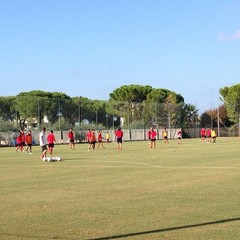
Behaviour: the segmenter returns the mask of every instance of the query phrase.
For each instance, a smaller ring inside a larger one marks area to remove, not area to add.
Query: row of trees
[[[220,89],[220,93],[222,97],[223,105],[216,109],[212,109],[207,111],[199,117],[198,111],[194,105],[185,103],[184,99],[181,95],[166,89],[157,89],[150,86],[132,85],[125,85],[110,92],[110,97],[108,101],[98,100],[92,100],[81,96],[72,98],[64,93],[39,91],[22,92],[16,96],[0,97],[0,121],[7,123],[5,124],[15,123],[15,127],[22,129],[30,126],[34,128],[40,128],[43,124],[44,116],[48,121],[51,128],[59,130],[60,129],[78,127],[89,127],[88,123],[107,128],[119,126],[121,119],[124,127],[148,127],[152,125],[163,127],[174,126],[188,128],[202,125],[207,126],[216,126],[218,120],[223,126],[228,126],[238,121],[240,110],[240,85],[236,85]],[[44,125],[48,124],[44,122]]]

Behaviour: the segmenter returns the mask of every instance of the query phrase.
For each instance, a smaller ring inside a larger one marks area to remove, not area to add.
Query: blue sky
[[[219,95],[219,89],[239,83],[240,77],[240,0],[190,0],[186,1],[172,0],[28,0],[0,0],[0,77],[1,83],[0,96],[14,96],[21,92],[36,90],[63,92],[72,97],[81,96],[96,99],[108,100],[111,92],[120,86],[132,84],[150,85],[156,88],[166,88],[182,95],[187,103],[196,105],[200,113],[212,107],[216,107],[220,104]]]

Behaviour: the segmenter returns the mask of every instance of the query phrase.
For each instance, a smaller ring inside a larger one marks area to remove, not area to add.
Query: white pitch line
[[[155,168],[161,168],[161,166],[157,165],[150,164],[146,163],[136,162],[127,162],[130,163],[134,163],[135,164],[142,165]],[[124,162],[123,160],[122,162]]]
[[[233,167],[229,166],[231,167],[227,166],[225,167],[209,166],[166,166],[151,164],[139,162],[133,161],[135,162],[129,161],[107,161],[109,162],[113,162],[118,163],[116,162],[127,163],[131,163],[135,164],[142,165],[155,168],[161,168],[178,169],[233,169],[238,168],[236,169],[240,168],[240,167],[232,166]]]

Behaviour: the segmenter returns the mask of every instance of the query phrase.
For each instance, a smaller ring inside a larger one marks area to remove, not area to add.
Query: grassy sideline
[[[170,140],[170,144],[164,146],[163,141],[157,141],[157,149],[150,149],[147,142],[135,142],[123,143],[123,152],[117,152],[115,143],[107,144],[106,148],[88,152],[86,144],[76,145],[75,151],[70,151],[67,145],[55,146],[54,155],[63,157],[63,162],[41,162],[40,157],[40,146],[33,147],[33,156],[17,152],[13,148],[0,148],[0,239],[34,240],[45,239],[68,239],[72,240],[83,239],[114,239],[203,240],[231,240],[240,239],[240,138],[219,138],[215,144],[202,143],[200,139],[183,140],[183,145],[178,145],[176,140]]]

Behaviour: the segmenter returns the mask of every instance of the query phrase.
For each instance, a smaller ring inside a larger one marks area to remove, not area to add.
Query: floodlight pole
[[[98,124],[98,110],[96,106],[96,127]]]
[[[220,112],[219,108],[221,107],[218,107],[217,114],[218,120],[217,125],[218,123],[218,137],[220,137]]]
[[[238,112],[238,124],[239,134],[239,138],[240,136],[240,112]]]
[[[114,122],[114,113],[113,115],[113,131],[115,126],[114,125],[115,125]]]
[[[40,130],[40,108],[39,97],[38,100],[38,130]]]
[[[79,127],[80,125],[81,119],[80,114],[80,110],[81,112],[80,108],[81,108],[79,103],[78,110],[78,115]]]
[[[213,128],[213,114],[212,105],[212,101],[211,103],[211,128]]]
[[[170,140],[171,138],[171,121],[169,107],[169,103],[167,100],[167,107],[168,121],[169,135]]]
[[[108,126],[108,114],[107,113],[105,114],[106,120],[106,129]]]
[[[60,101],[58,98],[58,113],[59,121],[58,119],[59,125],[59,132],[61,129],[61,122],[60,124],[61,116],[61,112],[60,105]]]
[[[79,105],[78,114],[79,123],[79,127],[80,127],[81,121],[81,101],[80,99]],[[81,99],[82,98],[82,96],[78,97]]]

